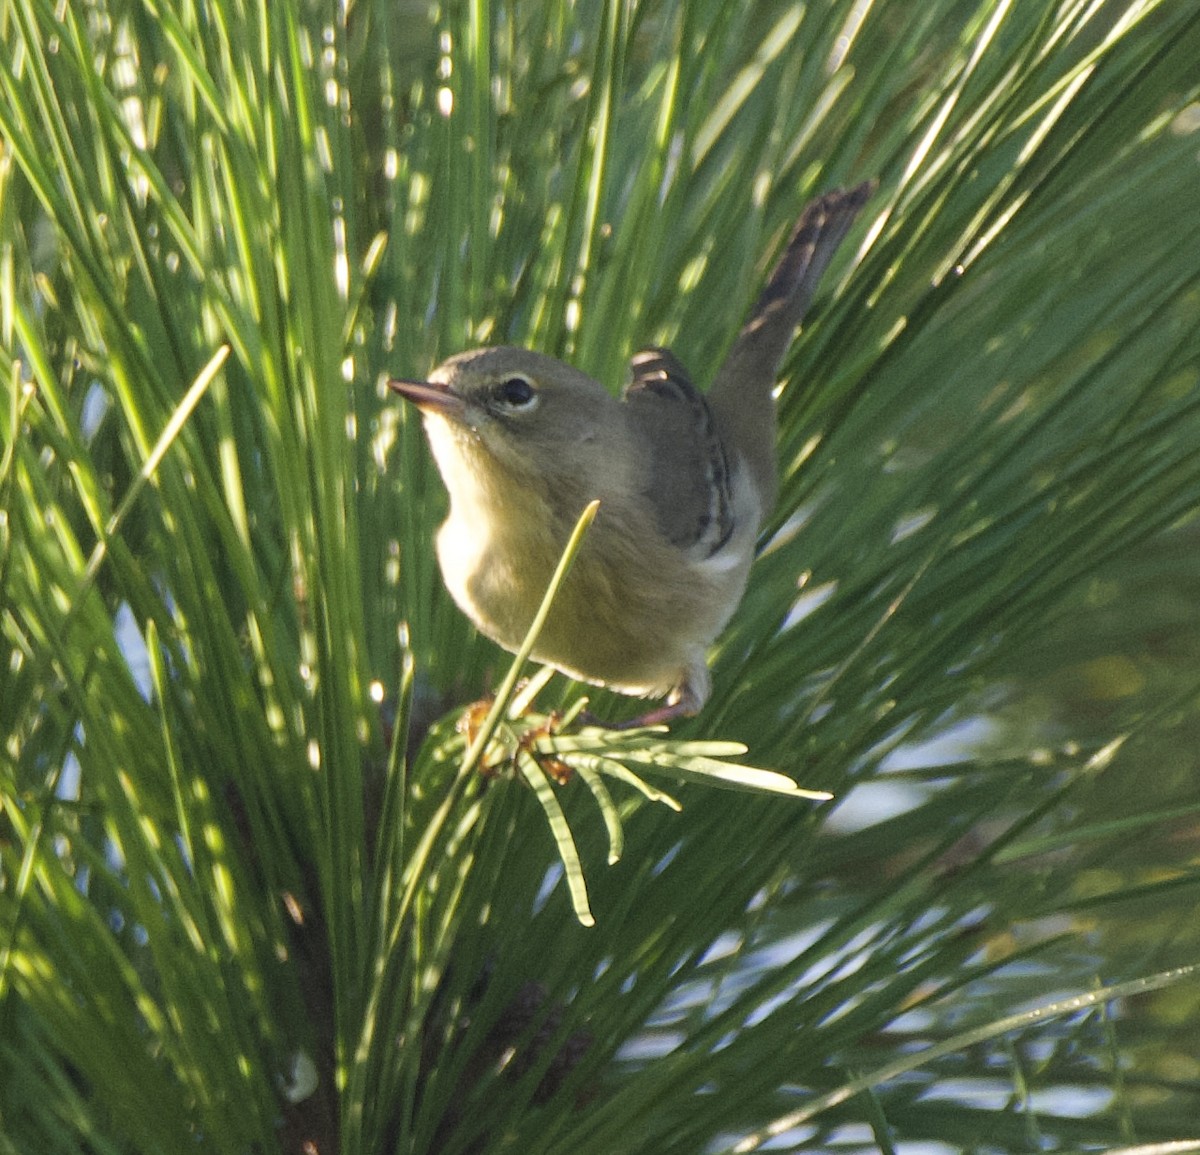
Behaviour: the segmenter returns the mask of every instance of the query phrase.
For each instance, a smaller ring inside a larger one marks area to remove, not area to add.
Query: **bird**
[[[698,713],[712,692],[707,653],[742,600],[761,527],[774,509],[778,490],[774,391],[780,367],[826,268],[874,189],[874,181],[826,193],[805,206],[754,308],[705,394],[668,348],[648,347],[632,356],[629,381],[620,397],[574,366],[530,349],[499,345],[464,351],[439,364],[424,380],[389,378],[389,388],[419,409],[430,449],[449,496],[449,514],[435,536],[438,563],[449,594],[479,631],[512,653],[520,648],[580,514],[595,499],[600,506],[532,651],[532,658],[578,680],[641,698],[666,700],[625,725],[661,725]]]

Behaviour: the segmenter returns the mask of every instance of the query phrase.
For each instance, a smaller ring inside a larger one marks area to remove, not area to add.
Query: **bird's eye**
[[[505,407],[514,410],[520,410],[532,407],[538,397],[535,388],[529,379],[520,375],[512,375],[499,382],[495,387],[493,393],[495,400]]]

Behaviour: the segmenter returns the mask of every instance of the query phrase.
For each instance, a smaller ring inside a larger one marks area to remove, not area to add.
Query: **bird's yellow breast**
[[[752,559],[759,509],[748,483],[740,479],[737,503],[739,532],[717,555],[703,556],[681,548],[661,535],[654,511],[629,478],[616,469],[592,485],[582,469],[550,493],[545,483],[500,467],[479,436],[434,414],[426,419],[426,429],[450,496],[450,514],[437,535],[438,560],[447,590],[480,631],[510,651],[518,649],[528,632],[579,514],[593,497],[601,506],[538,640],[532,656],[577,678],[635,695],[662,696],[705,670],[705,653],[739,603]]]
[[[561,589],[534,650],[534,657],[578,678],[632,694],[654,697],[668,693],[698,661],[728,620],[744,589],[753,549],[747,547],[715,564],[713,559],[695,560],[655,536],[633,537],[602,504],[599,513]],[[569,530],[532,516],[506,521],[502,530],[455,507],[437,535],[437,550],[444,581],[455,601],[482,632],[509,650],[516,650],[523,641],[560,558]]]

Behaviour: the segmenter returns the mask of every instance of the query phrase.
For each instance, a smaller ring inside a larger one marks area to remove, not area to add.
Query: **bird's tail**
[[[854,221],[874,189],[876,183],[869,180],[849,190],[834,190],[811,202],[804,210],[750,317],[739,338],[739,343],[748,339],[757,345],[756,356],[771,363],[776,371],[789,346],[796,327],[802,319],[814,295],[820,279]]]
[[[774,442],[775,428],[772,394],[780,366],[824,272],[861,209],[875,189],[875,181],[868,181],[847,190],[834,190],[810,202],[803,211],[786,246],[748,320],[717,375],[707,397],[719,413],[722,426],[737,441],[742,441],[748,459],[757,465],[755,482],[771,506],[775,488]],[[749,441],[757,439],[763,444],[752,446]]]

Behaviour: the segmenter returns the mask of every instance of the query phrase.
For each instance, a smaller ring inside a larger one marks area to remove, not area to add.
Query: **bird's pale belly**
[[[579,679],[638,696],[662,696],[674,689],[697,664],[703,666],[705,651],[729,619],[744,590],[752,551],[743,548],[724,565],[721,559],[693,560],[659,539],[638,540],[604,520],[603,506],[556,600],[533,654],[535,658]],[[529,521],[516,533],[503,540],[480,532],[480,522],[452,517],[440,529],[436,546],[445,584],[456,602],[481,632],[512,652],[523,642],[561,554],[562,546],[545,527]]]

